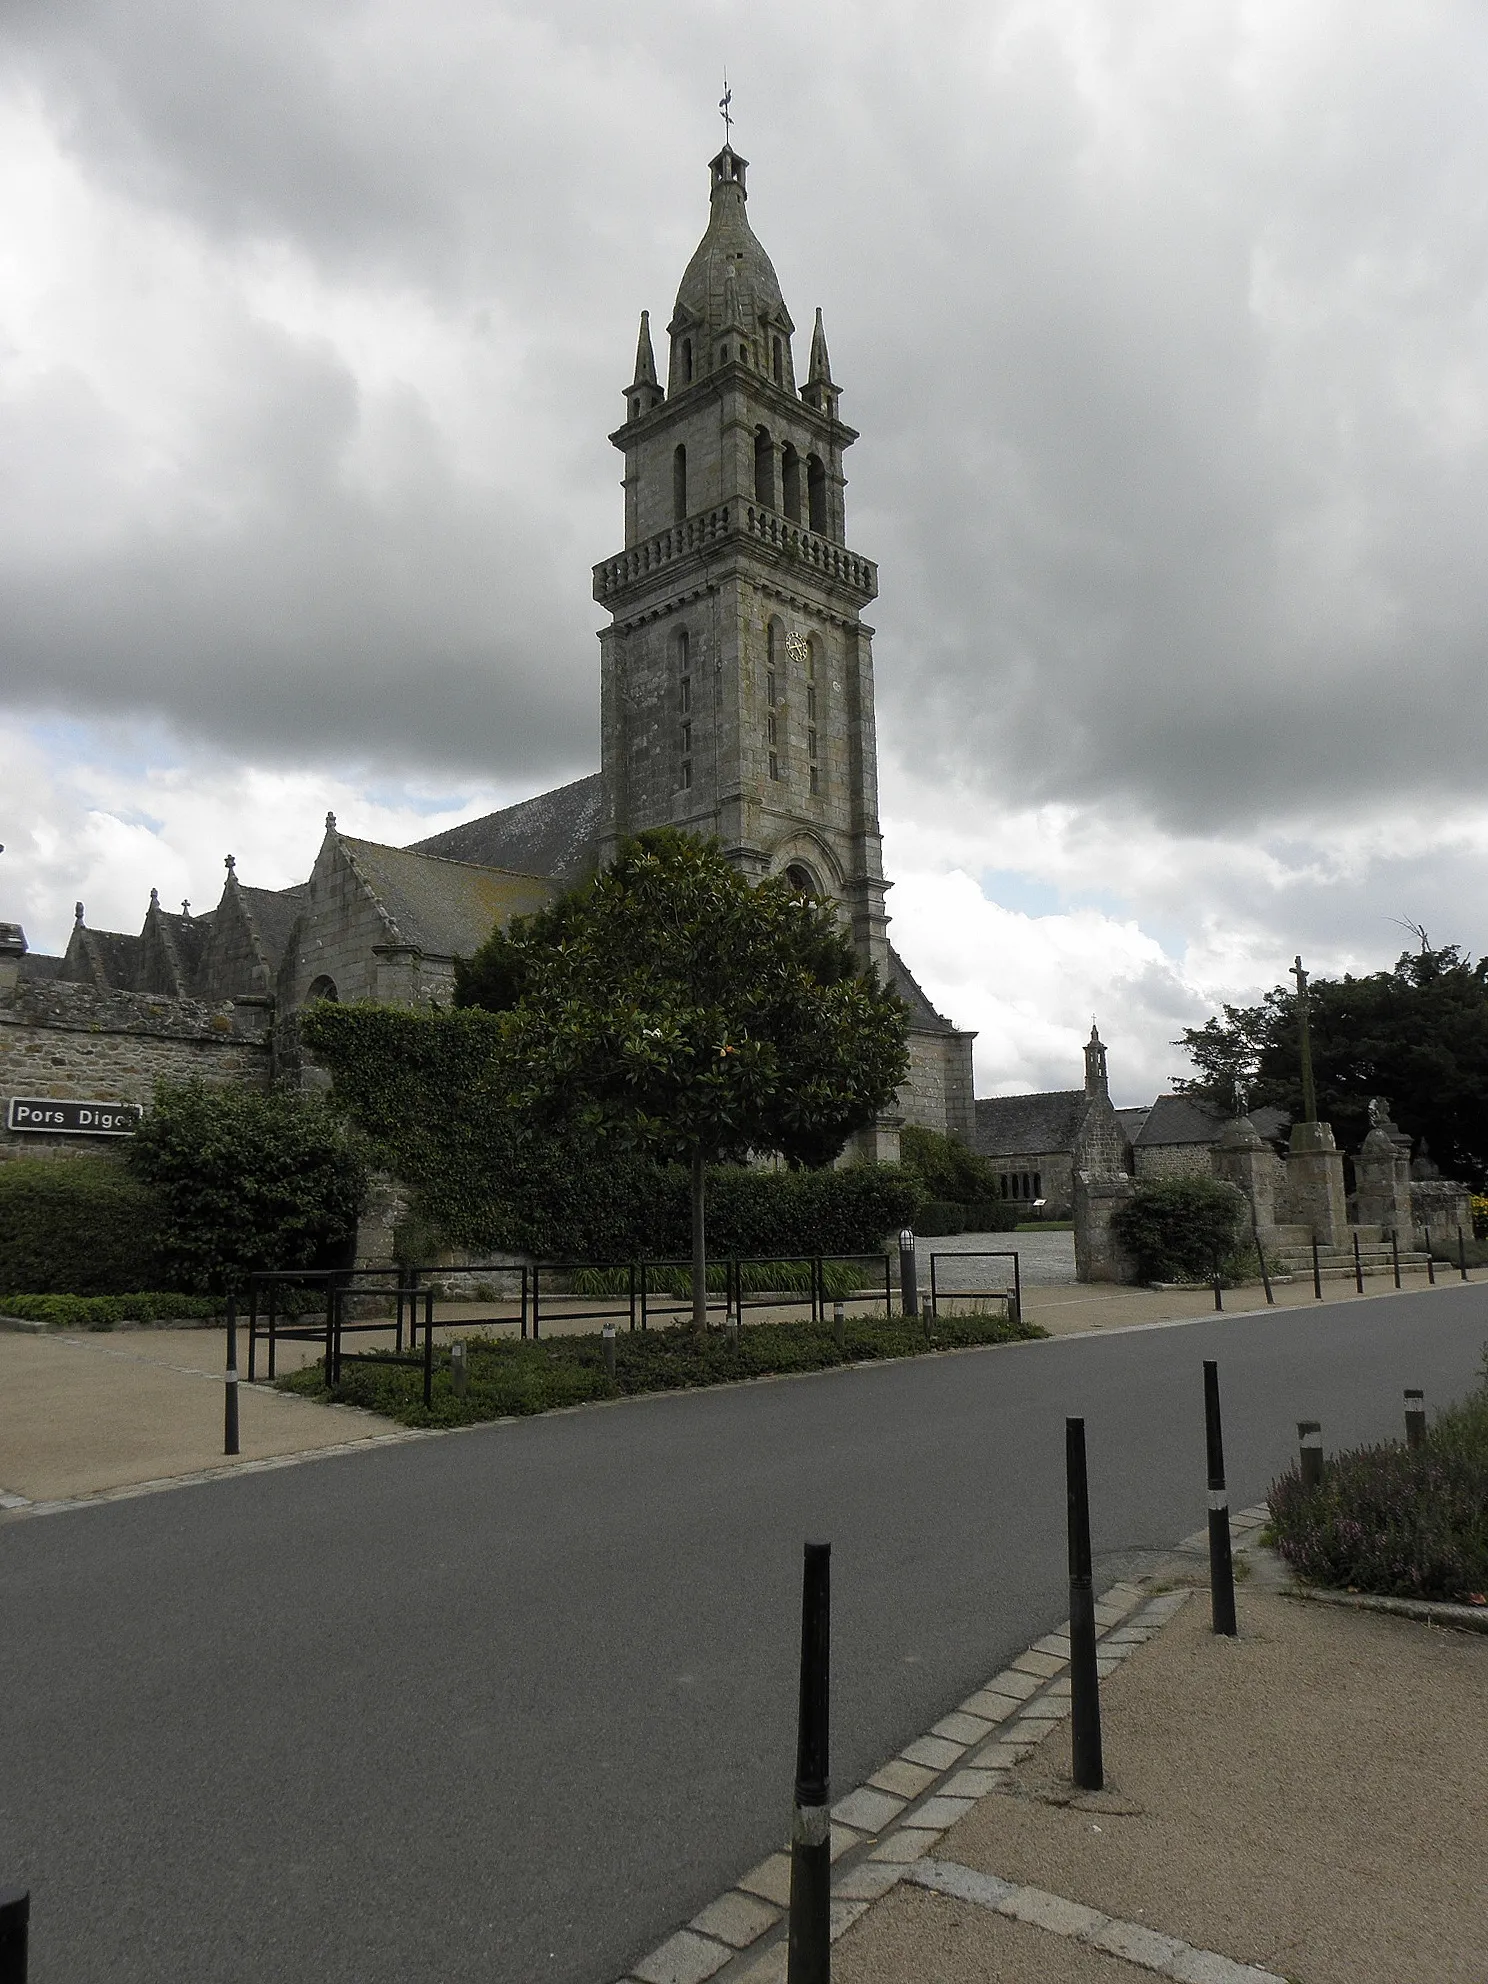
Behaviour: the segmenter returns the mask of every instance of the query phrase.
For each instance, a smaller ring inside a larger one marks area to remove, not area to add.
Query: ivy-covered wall
[[[326,1004],[309,1010],[303,1024],[306,1044],[332,1073],[334,1101],[371,1141],[381,1163],[414,1192],[418,1218],[455,1249],[523,1250],[544,1259],[608,1261],[685,1256],[691,1248],[686,1170],[546,1132],[508,1106],[500,1058],[501,1017],[476,1008],[439,1012]],[[850,1253],[879,1250],[886,1236],[913,1220],[924,1194],[913,1178],[896,1166],[856,1165],[837,1170],[776,1171],[720,1166],[709,1174],[708,1243],[713,1254]]]

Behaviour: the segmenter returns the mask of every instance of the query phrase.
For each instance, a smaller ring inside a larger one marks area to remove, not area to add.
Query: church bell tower
[[[625,550],[594,567],[594,597],[612,616],[602,634],[602,749],[606,812],[599,858],[610,859],[621,836],[665,824],[718,839],[731,860],[753,880],[780,871],[841,904],[861,957],[887,969],[870,629],[859,613],[877,594],[876,565],[846,546],[843,454],[858,436],[842,422],[819,310],[804,385],[796,387],[792,323],[773,267],[746,218],[746,161],[727,144],[712,161],[709,225],[684,274],[666,336],[666,386],[660,385],[648,314],[643,312],[624,424],[609,438],[624,457]]]

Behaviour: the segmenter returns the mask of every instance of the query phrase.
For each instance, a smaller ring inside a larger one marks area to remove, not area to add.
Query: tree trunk
[[[693,1329],[700,1334],[707,1332],[706,1246],[705,1241],[705,1156],[699,1146],[693,1153],[691,1181]]]

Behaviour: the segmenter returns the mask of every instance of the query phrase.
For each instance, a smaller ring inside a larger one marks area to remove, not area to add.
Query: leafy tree
[[[1134,1259],[1141,1281],[1203,1280],[1220,1273],[1241,1238],[1247,1210],[1243,1195],[1232,1184],[1204,1177],[1179,1177],[1138,1183],[1132,1198],[1119,1208],[1112,1221],[1117,1238]]]
[[[907,1069],[907,1012],[897,997],[859,964],[831,904],[799,893],[783,876],[751,886],[712,844],[663,828],[623,843],[612,866],[545,909],[495,933],[458,975],[456,1001],[502,1012],[516,1103],[540,1121],[588,1134],[610,1147],[688,1163],[691,1173],[694,1324],[706,1325],[705,1176],[708,1162],[773,1151],[794,1164],[826,1164],[890,1102]]]
[[[931,1199],[960,1204],[976,1204],[991,1201],[997,1194],[997,1175],[989,1162],[958,1140],[919,1126],[905,1126],[900,1135],[902,1163],[916,1176]]]
[[[131,1143],[128,1160],[136,1173],[155,1189],[162,1205],[160,1247],[178,1285],[203,1292],[237,1293],[254,1270],[306,1268],[353,1237],[366,1183],[364,1165],[342,1127],[319,1099],[284,1091],[261,1093],[238,1088],[211,1088],[196,1080],[160,1086]]]
[[[1369,1097],[1385,1095],[1402,1129],[1416,1141],[1425,1140],[1443,1168],[1476,1181],[1488,1174],[1488,958],[1474,964],[1455,944],[1434,948],[1423,942],[1419,952],[1402,954],[1392,971],[1311,981],[1309,1014],[1319,1116],[1330,1122],[1344,1147],[1355,1147],[1367,1132]],[[1295,992],[1278,986],[1255,1008],[1224,1007],[1222,1015],[1181,1036],[1199,1074],[1174,1086],[1228,1110],[1238,1086],[1247,1093],[1250,1105],[1271,1104],[1301,1116],[1302,1090]]]

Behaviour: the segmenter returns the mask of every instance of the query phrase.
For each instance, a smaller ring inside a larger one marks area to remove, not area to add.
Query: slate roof
[[[1292,1120],[1287,1111],[1274,1106],[1263,1106],[1250,1111],[1249,1117],[1257,1132],[1264,1141],[1286,1143]]]
[[[83,933],[85,954],[91,966],[95,962],[100,967],[105,985],[111,989],[122,990],[133,988],[139,981],[143,946],[141,936],[85,928]]]
[[[1223,1120],[1218,1113],[1190,1096],[1166,1095],[1156,1099],[1142,1128],[1133,1141],[1136,1148],[1217,1143],[1223,1128]]]
[[[547,878],[437,857],[411,849],[398,849],[341,835],[340,842],[395,927],[400,939],[430,955],[444,957],[469,956],[486,939],[497,922],[541,908],[552,899],[552,884]]]
[[[1071,1152],[1091,1099],[1083,1089],[1034,1093],[977,1099],[974,1104],[975,1118],[974,1147],[979,1155],[991,1159]]]
[[[1129,1141],[1134,1143],[1150,1112],[1150,1105],[1116,1108],[1115,1113]]]
[[[32,980],[39,981],[54,980],[59,977],[64,961],[61,956],[28,952],[18,960],[18,976],[20,980]]]
[[[295,924],[308,902],[308,883],[301,883],[277,892],[239,884],[239,890],[263,946],[270,969],[276,971],[289,945]]]
[[[210,929],[209,919],[160,910],[159,919],[175,949],[175,955],[188,982],[195,978],[200,966],[201,958]]]
[[[407,851],[532,876],[546,876],[565,881],[576,879],[594,867],[603,811],[603,776],[597,773],[412,844]]]
[[[952,1035],[958,1031],[932,1004],[898,953],[890,946],[887,982],[909,1008],[912,1025],[916,1031]]]

